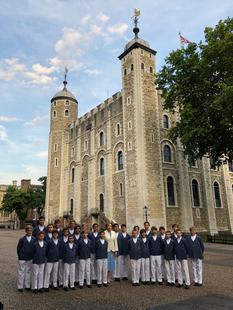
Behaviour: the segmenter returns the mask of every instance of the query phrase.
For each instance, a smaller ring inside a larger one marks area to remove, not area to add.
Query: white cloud
[[[0,115],[0,122],[7,122],[5,123],[14,122],[23,121],[23,119],[15,117],[10,116],[6,116]]]
[[[0,141],[5,141],[3,142],[8,141],[8,137],[6,129],[4,126],[0,125]]]
[[[128,25],[123,23],[117,23],[117,24],[110,26],[107,27],[107,31],[111,34],[115,34],[118,35],[123,36],[128,29]]]
[[[36,157],[43,158],[47,158],[48,156],[48,151],[46,150],[44,151],[40,151],[35,154]]]
[[[102,74],[102,71],[101,71],[97,69],[85,69],[84,72],[89,75],[93,76],[97,76]]]
[[[101,12],[96,16],[96,19],[104,23],[106,23],[110,18],[110,17]]]
[[[90,21],[91,17],[90,15],[87,15],[83,17],[80,22],[81,24],[85,24]]]
[[[31,121],[25,122],[24,125],[28,127],[34,127],[39,126],[48,122],[49,120],[49,115],[46,115],[42,116],[38,116],[34,117]]]
[[[61,39],[56,42],[55,46],[55,50],[58,54],[62,54],[63,56],[67,54],[74,53],[77,55],[79,55],[81,51],[82,50],[78,48],[78,46],[81,42],[83,38],[81,34],[78,29],[70,28],[65,27],[64,29],[63,27],[63,35]]]
[[[24,170],[25,171],[24,174],[26,177],[27,178],[31,178],[35,183],[38,179],[38,178],[44,175],[47,175],[46,168],[45,166],[37,165],[31,165],[23,164],[22,167]]]

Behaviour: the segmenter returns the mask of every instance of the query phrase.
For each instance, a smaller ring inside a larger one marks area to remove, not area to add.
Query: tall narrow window
[[[72,168],[71,177],[71,182],[74,183],[75,177],[75,168]]]
[[[100,176],[103,176],[104,174],[104,158],[101,158],[100,161]]]
[[[164,145],[163,150],[163,158],[164,162],[170,162],[172,161],[171,154],[171,150],[170,146],[166,145]]]
[[[215,204],[217,208],[221,208],[221,200],[220,191],[219,184],[216,182],[214,182],[214,190]]]
[[[127,69],[124,69],[124,74],[126,77],[127,73]]]
[[[58,144],[56,142],[54,145],[54,152],[57,152],[58,150]]]
[[[55,158],[55,167],[58,167],[58,158]]]
[[[144,63],[141,63],[141,70],[144,70]]]
[[[118,170],[123,170],[124,166],[123,159],[123,152],[121,151],[119,151],[117,155],[117,160]]]
[[[116,129],[116,133],[118,137],[121,133],[121,127],[119,123],[118,123]]]
[[[163,128],[168,129],[169,127],[169,120],[167,115],[163,115]]]
[[[150,67],[150,73],[153,73],[153,69],[154,68]]]
[[[101,193],[99,196],[99,202],[100,212],[104,212],[104,195]]]
[[[70,199],[70,216],[73,217],[74,206],[73,199]]]
[[[105,144],[104,137],[104,133],[102,132],[100,132],[99,138],[99,142],[100,146],[103,146]]]
[[[199,186],[197,180],[193,179],[195,180],[192,180],[192,187],[193,203],[194,207],[200,207],[199,189]]]
[[[69,115],[69,110],[66,109],[64,113],[67,118]]]
[[[119,192],[121,198],[123,195],[123,185],[121,182],[119,186]]]
[[[134,67],[132,63],[131,65],[131,71],[135,70],[134,69]]]
[[[175,204],[175,199],[174,184],[173,178],[170,176],[168,177],[167,178],[167,189],[168,201],[168,205],[170,206],[174,206]]]
[[[53,111],[53,117],[56,118],[57,116],[57,112],[55,111]]]

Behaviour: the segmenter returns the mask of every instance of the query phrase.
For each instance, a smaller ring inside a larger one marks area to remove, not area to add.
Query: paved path
[[[14,231],[0,230],[0,300],[4,305],[4,309],[22,310],[26,309],[35,310],[53,310],[57,309],[68,310],[118,310],[122,309],[129,310],[174,310],[178,309],[197,310],[233,310],[233,246],[214,244],[206,244],[206,250],[204,264],[204,287],[193,287],[189,290],[180,289],[173,287],[148,286],[132,287],[128,282],[112,283],[110,287],[106,288],[96,288],[79,290],[64,292],[63,290],[59,291],[52,291],[38,295],[35,295],[30,292],[18,293],[16,286],[16,266],[17,262],[15,249],[18,239],[23,233],[23,231]]]

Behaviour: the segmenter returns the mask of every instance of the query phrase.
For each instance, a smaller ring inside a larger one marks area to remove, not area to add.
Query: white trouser
[[[76,257],[75,268],[75,281],[78,282],[79,282],[79,259],[80,258]]]
[[[120,256],[117,256],[115,260],[115,268],[113,273],[113,277],[116,278],[120,278],[121,276],[121,260]]]
[[[92,253],[91,256],[91,279],[93,280],[97,280],[97,265],[96,261],[95,254]]]
[[[161,260],[161,255],[152,255],[150,256],[151,272],[151,280],[152,282],[156,282],[156,279],[158,282],[162,282],[162,277]]]
[[[44,270],[45,264],[39,264],[41,265],[35,264],[33,264],[32,271],[32,289],[34,290],[38,289],[42,289],[43,288],[44,276]]]
[[[165,260],[165,266],[167,281],[169,283],[175,283],[175,261],[173,260]]]
[[[50,276],[52,280],[53,287],[57,287],[58,273],[58,268],[59,262],[53,262],[55,263],[47,262],[45,267],[44,284],[44,288],[49,288],[50,280]]]
[[[90,263],[90,258],[86,259],[79,259],[79,285],[82,286],[83,286],[84,282],[84,277],[86,280],[86,284],[89,285],[90,285],[90,267],[91,261]]]
[[[150,280],[150,258],[142,258],[141,261],[141,281],[144,282],[149,282]]]
[[[164,257],[162,254],[161,259],[161,265],[162,277],[165,281],[167,278],[166,278],[165,263]]]
[[[191,259],[192,263],[193,274],[194,282],[200,284],[202,284],[202,259]]]
[[[58,270],[58,279],[59,285],[63,285],[64,279],[64,264],[62,259],[59,259]]]
[[[129,256],[127,255],[123,255],[119,256],[120,258],[120,262],[121,274],[120,274],[122,278],[128,278],[128,268]]]
[[[97,268],[97,284],[107,284],[107,275],[108,273],[107,268],[108,270],[107,265],[107,259],[98,259],[96,260]]]
[[[32,264],[32,260],[18,260],[18,284],[17,282],[18,289],[29,288],[31,287],[31,276]]]
[[[70,264],[66,263],[64,263],[64,287],[68,287],[68,285],[69,283],[71,288],[74,287],[75,273],[75,263]]]
[[[130,259],[131,267],[131,273],[132,283],[139,283],[140,277],[141,261],[141,259],[136,260],[132,259]]]
[[[188,260],[186,259],[180,260],[176,259],[176,264],[177,276],[178,282],[181,286],[183,283],[183,278],[185,281],[185,285],[190,285],[190,281],[188,265]]]

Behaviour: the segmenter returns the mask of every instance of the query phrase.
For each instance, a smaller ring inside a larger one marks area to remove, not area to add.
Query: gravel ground
[[[23,233],[23,231],[0,230],[0,300],[4,305],[4,309],[24,310],[29,309],[42,310],[47,309],[82,310],[90,309],[99,310],[130,309],[137,310],[142,309],[147,310],[160,310],[164,309],[168,310],[185,309],[189,310],[196,309],[200,310],[205,309],[218,310],[233,309],[233,246],[210,244],[206,244],[206,248],[204,264],[204,283],[203,287],[192,287],[188,290],[180,288],[162,286],[148,286],[132,287],[129,283],[124,281],[111,283],[108,288],[100,288],[94,287],[91,289],[86,288],[82,290],[77,289],[74,291],[64,292],[63,290],[40,294],[35,295],[30,292],[19,293],[16,288],[17,265],[16,250],[16,246],[18,239]]]

